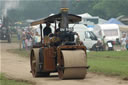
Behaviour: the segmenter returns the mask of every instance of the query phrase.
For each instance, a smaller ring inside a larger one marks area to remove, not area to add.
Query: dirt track
[[[33,78],[30,72],[30,67],[29,60],[28,58],[24,58],[17,54],[8,53],[6,50],[9,49],[16,48],[19,46],[16,44],[0,43],[0,65],[2,70],[0,70],[0,71],[4,73],[11,78],[15,79],[26,80],[31,82],[35,82],[36,84],[37,85],[128,85],[128,81],[124,81],[118,78],[108,77],[101,75],[94,74],[90,73],[87,74],[87,78],[83,80],[60,80],[57,76],[57,74],[53,75],[55,76],[44,78]]]

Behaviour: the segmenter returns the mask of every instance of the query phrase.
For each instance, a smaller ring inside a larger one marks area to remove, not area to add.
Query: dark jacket
[[[44,36],[48,36],[51,32],[51,28],[49,27],[45,27],[43,31]]]

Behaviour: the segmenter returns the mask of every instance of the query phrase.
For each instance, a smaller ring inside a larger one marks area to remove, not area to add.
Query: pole
[[[40,24],[40,28],[41,36],[41,44],[43,44],[42,41],[42,24]]]

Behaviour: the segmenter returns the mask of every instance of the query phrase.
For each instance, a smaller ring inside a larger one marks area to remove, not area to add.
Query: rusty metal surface
[[[55,57],[54,48],[44,48],[44,53],[43,51],[44,57],[44,70],[47,71],[54,71],[56,68],[55,61]]]
[[[81,49],[85,51],[86,53],[86,47],[82,45],[78,46],[79,45],[76,45],[72,46],[60,46],[56,49],[64,50],[62,49]]]

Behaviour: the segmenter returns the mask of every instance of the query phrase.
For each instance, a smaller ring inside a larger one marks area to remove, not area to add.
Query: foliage
[[[103,16],[104,18],[117,17],[121,15],[127,15],[128,11],[127,13],[128,7],[127,3],[128,5],[128,0],[101,0],[103,1],[99,1],[99,3],[98,3],[93,7],[94,11],[99,11],[99,13],[96,13],[100,16]],[[104,14],[101,14],[102,13]]]
[[[70,10],[69,9],[70,13],[72,13],[79,14],[87,12],[91,14],[91,15],[103,17],[102,18],[108,19],[112,17],[117,17],[121,15],[127,15],[128,17],[128,7],[127,3],[128,5],[128,0],[67,0],[68,2],[67,8],[68,6]],[[20,6],[19,8],[11,10],[8,12],[10,17],[15,20],[33,19],[37,19],[48,16],[49,14],[54,13],[58,13],[60,8],[62,7],[63,3],[62,4],[61,0],[36,0],[38,1],[31,0],[23,1],[25,0],[21,1]]]
[[[21,49],[8,49],[7,51],[11,53],[14,53],[19,55],[23,57],[28,57],[28,59],[30,55],[30,51],[29,50]]]

